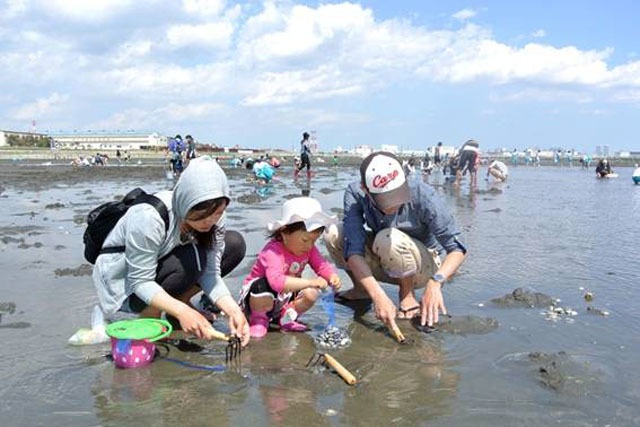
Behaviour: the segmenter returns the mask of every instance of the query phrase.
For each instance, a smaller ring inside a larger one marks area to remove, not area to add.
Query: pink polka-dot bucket
[[[156,346],[154,342],[171,334],[173,328],[167,321],[159,319],[136,319],[116,322],[107,326],[107,333],[111,339],[112,356],[116,366],[120,368],[135,368],[145,366],[151,363],[154,359]]]

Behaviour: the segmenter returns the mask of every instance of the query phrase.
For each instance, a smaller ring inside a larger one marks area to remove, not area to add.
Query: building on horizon
[[[58,132],[50,133],[53,143],[52,148],[67,149],[108,150],[119,150],[160,149],[166,148],[167,142],[167,137],[163,136],[156,132],[146,132],[128,131],[120,132],[98,131],[85,131],[77,132]]]
[[[17,147],[49,147],[51,143],[49,136],[43,133],[15,131],[7,130],[0,130],[0,147],[6,146]]]

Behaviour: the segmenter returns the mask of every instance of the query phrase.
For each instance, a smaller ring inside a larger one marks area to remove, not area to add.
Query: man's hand
[[[446,309],[444,305],[444,301],[441,290],[441,284],[433,280],[429,280],[421,301],[421,325],[424,326],[428,321],[428,326],[433,326],[433,324],[438,322],[439,318],[439,309],[444,314],[446,314]]]
[[[396,318],[397,312],[395,304],[391,301],[382,289],[373,299],[374,309],[376,317],[384,323],[392,332],[398,328],[396,324]]]

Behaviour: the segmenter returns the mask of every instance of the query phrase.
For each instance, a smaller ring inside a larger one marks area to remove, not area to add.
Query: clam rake
[[[227,342],[227,345],[225,349],[225,361],[228,363],[235,360],[238,360],[242,352],[242,347],[240,337],[228,335],[216,330],[212,326],[209,332],[213,339],[215,339]]]
[[[312,367],[316,366],[320,364],[326,365],[334,369],[338,374],[347,384],[351,385],[355,385],[357,381],[356,377],[334,358],[326,353],[321,353],[315,352],[311,357],[305,366],[308,367]]]

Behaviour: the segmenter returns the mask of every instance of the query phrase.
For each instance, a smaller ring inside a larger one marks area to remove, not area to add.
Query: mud
[[[14,313],[16,308],[16,304],[12,302],[0,302],[0,314],[12,314]]]
[[[0,329],[22,329],[31,327],[31,323],[25,322],[13,322],[11,323],[0,323]]]
[[[543,387],[562,393],[573,395],[585,395],[594,391],[599,381],[599,375],[590,368],[588,363],[579,361],[565,352],[561,351],[556,353],[533,352],[528,354],[529,361],[533,363],[536,368],[534,372],[534,376]]]
[[[504,295],[504,296],[491,299],[491,302],[499,306],[506,307],[527,307],[531,308],[538,307],[547,307],[555,305],[556,303],[554,299],[547,295],[542,293],[536,292],[523,288],[516,288],[512,293]]]
[[[41,242],[36,242],[32,244],[25,243],[24,241],[17,246],[20,249],[40,248],[44,246],[43,245]]]
[[[491,194],[501,194],[504,192],[500,189],[496,188],[489,188],[491,189],[483,190],[479,189],[475,191],[475,193],[480,195]]]
[[[93,270],[93,266],[89,264],[83,264],[75,268],[70,268],[56,269],[54,272],[57,277],[63,277],[68,276],[77,277],[84,276],[88,276],[92,275]]]
[[[48,204],[45,207],[45,209],[62,209],[66,207],[63,203],[57,202],[56,203]]]
[[[441,315],[437,324],[432,327],[420,325],[420,317],[415,317],[411,319],[411,323],[414,328],[421,332],[427,333],[440,332],[455,335],[477,335],[486,334],[498,328],[499,325],[497,320],[492,318],[487,318],[470,315],[455,316],[451,315]]]
[[[485,212],[495,213],[499,213],[503,211],[502,210],[501,208],[497,208],[493,209],[487,210]]]
[[[587,312],[591,314],[597,315],[605,317],[610,315],[610,312],[606,310],[598,308],[592,306],[588,306],[590,307],[587,307]]]

